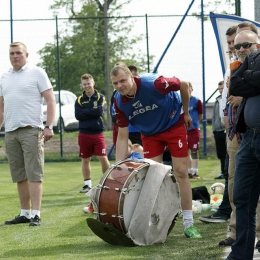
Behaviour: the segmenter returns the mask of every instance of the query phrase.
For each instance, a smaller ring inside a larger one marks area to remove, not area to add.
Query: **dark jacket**
[[[242,96],[243,98],[238,108],[237,113],[237,118],[236,123],[234,127],[234,132],[237,133],[237,132],[244,133],[247,127],[245,123],[244,114],[244,109],[247,98],[255,96],[260,95],[260,50],[256,50],[249,53],[242,65],[237,71],[231,78],[230,85],[230,94],[234,96]]]
[[[104,130],[103,118],[104,108],[106,103],[104,95],[95,90],[95,92],[90,98],[83,92],[81,96],[78,97],[75,103],[75,116],[76,118],[79,122],[79,132],[81,133],[92,134],[99,134],[103,132]]]

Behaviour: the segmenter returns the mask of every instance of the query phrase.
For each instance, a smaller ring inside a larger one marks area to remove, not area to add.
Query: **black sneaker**
[[[260,248],[260,240],[258,240],[255,246],[259,251]]]
[[[29,226],[40,226],[41,224],[41,220],[38,215],[34,215],[36,216],[33,218],[31,218]]]
[[[230,237],[227,238],[219,242],[219,246],[232,246],[232,244],[233,244],[235,240]]]
[[[13,220],[7,221],[5,221],[6,226],[7,225],[18,224],[29,223],[30,221],[30,219],[26,218],[28,217],[17,215],[19,216],[16,216]]]
[[[221,173],[216,177],[213,179],[225,179],[225,178],[224,174]]]
[[[199,217],[199,220],[205,223],[221,223],[226,222],[228,221],[228,217],[220,214],[218,212],[214,212],[213,214],[207,216],[203,216]]]
[[[82,190],[78,191],[81,193],[86,193],[92,188],[87,185],[86,185],[84,186],[83,186]]]

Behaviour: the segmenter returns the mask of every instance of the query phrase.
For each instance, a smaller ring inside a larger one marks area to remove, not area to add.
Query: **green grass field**
[[[215,224],[205,224],[199,221],[198,217],[212,212],[209,211],[194,215],[195,225],[204,238],[194,240],[186,238],[183,234],[183,230],[182,219],[179,218],[172,231],[164,244],[141,247],[129,247],[113,246],[107,243],[102,240],[92,232],[86,223],[86,218],[93,216],[83,213],[82,208],[88,203],[88,199],[84,194],[80,194],[79,191],[83,185],[80,162],[61,162],[57,163],[45,163],[44,191],[41,211],[42,225],[39,227],[29,227],[28,224],[24,224],[9,226],[5,225],[3,221],[11,219],[20,212],[16,186],[11,181],[8,164],[0,164],[1,180],[0,187],[1,191],[0,240],[1,249],[0,254],[1,259],[100,259],[110,259],[114,260],[123,259],[146,259],[153,260],[157,259],[196,260],[219,260],[224,258],[224,249],[217,246],[219,241],[226,236],[227,225],[225,223]],[[201,180],[191,180],[192,187],[204,185],[209,187],[215,182],[214,177],[216,177],[220,170],[219,161],[212,159],[201,159],[199,165]],[[99,162],[92,162],[92,181],[94,185],[98,184],[102,175]]]

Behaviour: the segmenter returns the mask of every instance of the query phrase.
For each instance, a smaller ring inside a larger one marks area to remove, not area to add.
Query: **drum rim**
[[[96,219],[100,221],[100,209],[99,211],[100,206],[99,204],[100,200],[101,192],[105,182],[107,178],[115,167],[127,161],[132,161],[132,159],[128,158],[127,159],[118,161],[111,165],[109,167],[106,172],[105,172],[100,180],[98,185],[98,189],[95,195],[95,200],[97,207]]]
[[[133,173],[137,172],[143,168],[148,166],[149,168],[150,164],[149,162],[141,161],[135,161],[131,159],[124,159],[126,160],[121,160],[111,165],[110,166],[108,169],[103,175],[98,185],[98,189],[95,195],[95,201],[97,206],[97,210],[96,219],[101,222],[102,222],[100,219],[100,200],[101,194],[104,184],[109,176],[116,166],[118,166],[127,162],[134,162],[142,164],[140,165],[131,172],[124,183],[122,189],[125,188],[126,184],[129,180],[130,177],[131,177],[131,181],[133,178],[132,176],[136,176]],[[119,211],[121,203],[125,202],[124,201],[124,198],[122,201],[121,197],[123,193],[121,189],[118,201],[118,207],[117,212],[118,216],[123,215],[123,212]],[[127,233],[127,232],[123,218],[121,219],[119,216],[118,220],[121,230],[123,230],[123,232]]]

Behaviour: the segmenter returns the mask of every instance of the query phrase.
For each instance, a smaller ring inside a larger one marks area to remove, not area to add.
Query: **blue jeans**
[[[236,239],[232,246],[232,250],[227,259],[238,260],[249,260],[253,259],[256,230],[256,209],[258,202],[260,191],[260,129],[249,129],[249,127],[244,135],[236,157],[236,166],[233,191],[233,198],[236,209]]]

